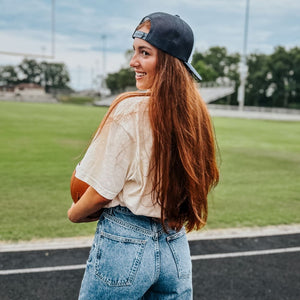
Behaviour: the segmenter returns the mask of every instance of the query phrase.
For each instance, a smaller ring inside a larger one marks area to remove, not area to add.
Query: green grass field
[[[66,213],[71,203],[69,184],[71,173],[84,152],[91,137],[106,111],[105,108],[86,106],[55,104],[40,104],[0,101],[0,178],[1,182],[0,195],[0,240],[24,240],[47,237],[68,237],[94,234],[95,224],[73,224],[68,221]],[[300,141],[300,122],[281,122],[219,118],[215,118],[214,122],[221,156],[221,178],[220,183],[210,198],[208,228],[237,227],[300,223]]]

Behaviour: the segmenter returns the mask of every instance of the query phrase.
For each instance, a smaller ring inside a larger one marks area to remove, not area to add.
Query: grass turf
[[[26,240],[34,238],[90,235],[94,233],[95,223],[85,224],[73,224],[67,220],[66,212],[71,203],[69,191],[69,179],[75,166],[84,152],[91,137],[105,113],[107,108],[73,105],[8,102],[0,101],[0,178],[1,182],[0,211],[0,240]],[[221,156],[221,181],[210,197],[208,228],[218,228],[248,226],[258,226],[282,224],[300,223],[299,211],[300,205],[300,187],[299,183],[300,173],[300,122],[284,122],[215,118],[214,122]]]
[[[220,183],[212,195],[208,226],[215,227],[263,226],[270,225],[300,223],[300,187],[299,183],[300,177],[300,145],[299,141],[300,131],[300,122],[290,122],[238,119],[216,118],[214,122],[216,128],[217,138],[220,147],[221,161],[220,167],[221,173]]]

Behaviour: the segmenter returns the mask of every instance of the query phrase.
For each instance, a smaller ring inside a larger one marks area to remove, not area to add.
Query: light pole
[[[52,58],[56,57],[55,56],[55,0],[52,0],[52,10],[51,17],[52,23],[51,21],[52,25],[51,28],[52,44]]]
[[[102,34],[101,36],[102,42],[102,50],[103,68],[102,72],[103,74],[103,78],[105,78],[106,74],[106,34]]]
[[[101,36],[102,42],[102,78],[100,84],[100,93],[104,95],[107,95],[108,91],[106,83],[106,50],[107,52],[106,45],[106,40],[107,36],[106,34],[102,34]],[[100,77],[101,79],[101,74]]]
[[[248,31],[249,11],[249,4],[250,0],[246,0],[246,10],[245,19],[244,34],[243,51],[241,59],[240,68],[240,72],[241,82],[238,91],[238,95],[239,109],[242,110],[244,109],[245,95],[245,87],[248,69],[247,64],[247,49]]]

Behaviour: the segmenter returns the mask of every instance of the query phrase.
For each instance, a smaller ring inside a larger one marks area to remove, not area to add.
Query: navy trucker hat
[[[144,40],[159,49],[177,58],[183,62],[189,71],[197,81],[201,81],[203,79],[201,77],[191,64],[188,62],[193,48],[194,42],[194,37],[193,32],[190,26],[177,15],[171,15],[166,13],[160,12],[156,12],[146,16],[141,20],[140,24],[148,20],[151,22],[151,27],[149,33],[146,33],[141,31],[135,30],[131,38],[139,38]]]

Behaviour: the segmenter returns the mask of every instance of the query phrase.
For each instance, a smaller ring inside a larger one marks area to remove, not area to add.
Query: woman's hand
[[[101,210],[98,212],[94,213],[91,215],[76,221],[72,221],[72,209],[74,205],[75,207],[75,205],[74,201],[68,211],[68,216],[69,220],[70,220],[75,223],[91,222],[98,221],[101,214]]]
[[[97,221],[101,213],[101,209],[107,204],[111,201],[105,198],[99,194],[90,186],[82,196],[78,202],[72,204],[68,212],[68,217],[70,221],[75,223],[90,222]]]

